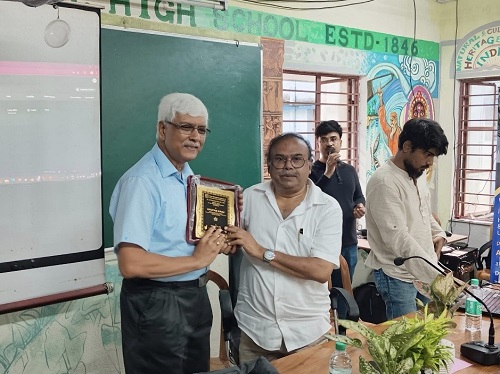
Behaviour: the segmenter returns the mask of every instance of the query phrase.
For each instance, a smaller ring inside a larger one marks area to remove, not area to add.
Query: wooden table
[[[303,350],[272,362],[273,366],[278,370],[280,374],[304,374],[308,373],[321,374],[328,374],[329,359],[334,349],[335,344],[332,340],[325,343],[309,348]],[[455,344],[455,357],[474,364],[460,371],[457,374],[494,373],[500,373],[500,366],[496,365],[490,366],[482,366],[472,362],[460,355],[460,345],[469,340],[465,331],[465,314],[456,312],[454,320],[457,324],[455,331],[451,332],[446,338]],[[370,356],[365,349],[360,349],[349,346],[348,351],[353,363],[352,373],[359,373],[359,356],[363,356],[365,359],[370,360]],[[489,318],[483,317],[482,333],[481,338],[487,341],[489,325]],[[371,328],[378,333],[388,326],[380,325],[371,325]],[[496,342],[500,341],[500,328],[496,326]],[[348,334],[350,336],[359,337],[358,333]]]
[[[446,237],[447,243],[452,243],[461,241],[465,240],[469,237],[468,236],[459,234],[453,234],[449,237]],[[358,238],[358,248],[364,250],[368,252],[371,249],[367,239],[365,238]]]

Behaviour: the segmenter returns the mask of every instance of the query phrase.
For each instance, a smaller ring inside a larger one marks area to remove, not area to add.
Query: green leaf
[[[425,337],[423,333],[424,326],[420,326],[406,333],[398,335],[393,337],[392,342],[399,347],[397,354],[399,356],[405,357],[406,353],[409,349],[422,341]]]
[[[363,374],[379,374],[383,373],[372,365],[372,364],[368,362],[361,356],[360,355],[359,361],[359,365],[360,373]]]
[[[389,338],[393,336],[394,335],[402,333],[405,330],[407,321],[406,322],[406,318],[403,317],[401,320],[399,320],[392,324],[380,334],[383,336]]]
[[[380,336],[375,336],[374,338],[367,341],[368,350],[370,354],[381,370],[385,373],[389,362],[394,360],[394,347],[391,347],[390,343],[388,339]]]
[[[402,374],[409,373],[412,368],[414,364],[412,359],[410,358],[406,358],[397,364],[395,372],[396,373]]]
[[[328,339],[336,342],[340,342],[353,346],[357,348],[361,348],[364,346],[363,345],[360,339],[355,338],[351,338],[344,335],[333,335],[329,333],[325,334],[324,337]]]
[[[338,321],[339,324],[347,329],[350,329],[355,331],[359,333],[366,338],[369,339],[378,335],[373,332],[373,331],[363,324],[359,322],[349,321],[351,320],[344,320],[342,319]]]
[[[432,294],[431,286],[429,284],[422,282],[418,282],[418,287],[414,283],[414,285],[422,295],[430,299],[432,298],[431,294]],[[421,300],[417,298],[417,304],[419,301],[422,306],[424,305]]]

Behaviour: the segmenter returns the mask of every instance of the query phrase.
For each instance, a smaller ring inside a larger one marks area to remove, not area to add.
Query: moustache
[[[326,151],[326,152],[328,155],[336,152],[336,151],[335,147],[331,146],[327,146]]]

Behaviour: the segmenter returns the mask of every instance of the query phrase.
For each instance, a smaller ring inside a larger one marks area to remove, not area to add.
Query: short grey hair
[[[191,94],[183,93],[173,93],[165,96],[161,99],[158,109],[158,122],[162,121],[166,121],[170,122],[174,120],[175,116],[179,113],[189,115],[193,117],[203,117],[207,126],[208,126],[208,110],[201,100]]]

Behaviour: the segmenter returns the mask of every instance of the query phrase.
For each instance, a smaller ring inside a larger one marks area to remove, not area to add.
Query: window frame
[[[302,120],[285,120],[283,115],[283,130],[287,123],[294,123],[303,122],[307,123],[314,122],[314,130],[322,120],[323,121],[334,119],[342,126],[342,146],[341,151],[343,160],[350,164],[359,172],[359,125],[360,77],[356,76],[314,72],[284,69],[283,72],[283,82],[290,80],[287,75],[314,77],[315,91],[303,90],[294,90],[283,87],[283,113],[287,105],[307,104],[301,102],[285,100],[286,93],[293,92],[311,93],[315,95],[314,103],[306,103],[314,105],[314,121]],[[334,118],[321,118],[321,107],[329,105],[346,107],[346,120],[341,120]],[[321,98],[323,94],[336,95],[342,95],[346,97],[346,104],[322,102]],[[346,92],[322,90],[322,86],[333,83],[341,83],[346,82]],[[319,158],[319,151],[316,146],[316,142],[311,145],[314,151],[315,160]],[[314,135],[314,131],[296,131],[302,135]]]
[[[471,219],[477,221],[492,222],[496,173],[496,162],[495,158],[497,146],[498,115],[500,81],[497,77],[489,79],[465,79],[459,81],[459,115],[455,145],[456,159],[456,164],[454,180],[454,204],[453,215],[455,219]],[[470,143],[474,132],[492,132],[491,144],[479,143]],[[475,118],[474,107],[493,107],[494,118]],[[493,94],[487,93],[475,94],[470,92],[472,86],[495,86]],[[475,168],[474,164],[470,165],[472,157],[480,158],[486,158],[490,168]],[[481,104],[475,103],[475,98],[488,97],[494,96],[491,104]],[[481,199],[489,198],[489,203],[481,202],[470,202],[470,196],[475,196]],[[471,190],[473,181],[485,183],[481,189]],[[474,122],[491,122],[491,126],[473,126]],[[489,173],[489,178],[477,177],[477,173]],[[485,151],[477,153],[479,147]],[[491,151],[485,150],[491,147]],[[474,208],[474,212],[469,211]]]

